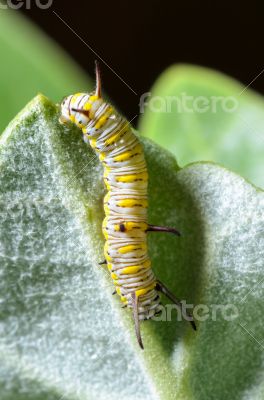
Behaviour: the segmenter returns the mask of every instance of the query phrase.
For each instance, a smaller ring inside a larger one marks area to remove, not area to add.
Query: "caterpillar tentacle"
[[[175,297],[175,296],[161,281],[157,280],[156,289],[162,293],[166,296],[176,305],[180,308],[181,312],[185,311],[186,315],[184,316],[190,323],[193,329],[195,330],[197,329],[196,326],[195,322],[192,316],[187,310],[183,310],[182,305],[182,301]]]
[[[141,336],[140,330],[139,311],[139,303],[138,299],[139,299],[135,292],[133,292],[131,296],[133,312],[133,315],[135,327],[135,331],[138,342],[141,348],[144,349],[144,348]]]
[[[150,231],[157,232],[163,232],[172,233],[178,236],[181,236],[181,234],[177,229],[170,227],[163,226],[159,226],[151,225],[149,223],[147,230],[149,233]]]
[[[146,237],[148,231],[165,231],[180,234],[172,228],[156,227],[147,223],[147,216],[148,198],[147,194],[148,182],[148,172],[142,147],[138,139],[134,134],[130,125],[125,119],[116,112],[114,108],[101,97],[101,83],[99,70],[97,65],[96,72],[97,83],[95,92],[90,94],[84,93],[79,93],[69,96],[62,102],[60,122],[65,123],[71,121],[77,125],[82,131],[85,139],[97,153],[104,167],[104,180],[107,191],[104,201],[105,218],[103,222],[103,232],[106,241],[104,249],[105,261],[99,264],[107,263],[115,288],[115,292],[119,295],[124,306],[132,308],[138,342],[141,348],[143,347],[140,331],[140,320],[150,319],[160,312],[160,299],[157,289],[161,288],[153,272],[150,259],[147,250],[147,241]]]

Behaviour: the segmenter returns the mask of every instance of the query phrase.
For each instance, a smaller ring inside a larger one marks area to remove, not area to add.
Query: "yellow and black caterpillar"
[[[139,345],[143,350],[143,345],[140,333],[140,320],[150,319],[161,311],[159,291],[163,293],[172,301],[181,307],[180,302],[161,282],[157,280],[153,272],[147,250],[146,235],[148,231],[160,231],[171,232],[179,235],[178,231],[172,228],[149,225],[147,221],[148,193],[147,195],[148,177],[147,168],[142,147],[138,139],[134,134],[130,125],[110,104],[104,101],[101,95],[101,81],[98,67],[96,64],[96,90],[92,93],[79,93],[69,96],[62,102],[60,122],[65,123],[72,120],[82,131],[85,139],[99,155],[100,160],[104,167],[104,181],[108,192],[104,199],[105,218],[103,222],[103,231],[105,238],[105,259],[118,294],[124,304],[133,309],[133,315],[136,333]],[[195,325],[192,318],[189,319],[195,330]]]

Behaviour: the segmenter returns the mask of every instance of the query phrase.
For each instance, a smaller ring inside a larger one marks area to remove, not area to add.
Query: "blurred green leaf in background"
[[[7,9],[0,9],[0,45],[1,63],[0,86],[0,134],[10,121],[37,93],[44,93],[55,101],[60,102],[63,97],[71,93],[83,90],[91,90],[93,83],[87,76],[64,51],[49,38],[39,31],[40,30],[15,11]]]
[[[200,307],[197,311],[198,331],[193,333],[186,321],[177,321],[176,312],[166,321],[148,321],[141,324],[145,348],[144,353],[138,348],[129,311],[120,308],[120,302],[111,295],[112,287],[108,272],[97,264],[103,257],[103,237],[101,231],[104,191],[101,166],[91,150],[83,141],[77,127],[61,127],[58,122],[58,106],[40,94],[11,122],[0,139],[0,400],[112,400],[118,397],[127,399],[164,400],[259,400],[264,398],[263,327],[263,297],[264,193],[231,171],[212,163],[198,162],[180,169],[174,156],[148,139],[142,139],[149,169],[149,222],[175,226],[183,233],[181,238],[165,235],[149,235],[149,243],[154,271],[181,298]],[[42,90],[57,102],[64,94],[91,88],[90,82],[72,62],[15,13],[1,13],[0,38],[4,56],[0,85],[5,95],[0,100],[7,112],[2,115],[8,119],[35,92]],[[193,135],[198,145],[190,153],[191,159],[203,154],[217,156],[217,148],[208,132],[215,127],[218,143],[222,143],[221,135],[228,131],[236,144],[229,121],[223,121],[222,129],[204,116],[204,123],[210,145],[205,141],[201,122],[197,116],[198,135]],[[164,144],[175,131],[175,118],[146,114],[140,124],[142,128],[153,127],[153,136],[164,125],[164,138],[168,128],[170,133]],[[31,75],[20,79],[19,91],[25,86],[25,91],[17,102],[11,101],[14,94],[7,85],[8,67],[16,75],[19,61],[25,75],[29,70]],[[14,33],[28,40],[22,58],[20,48],[4,45]],[[183,141],[174,148],[183,164],[188,154],[189,139],[184,146],[183,136],[179,134]],[[44,48],[49,60],[44,60],[49,68],[44,68],[39,58]],[[197,68],[185,67],[187,76],[196,76]],[[207,84],[190,80],[192,89],[197,83],[207,93]],[[189,133],[192,137],[195,125],[193,116]],[[255,108],[256,96],[252,94],[253,102],[247,106]],[[188,91],[187,79],[180,90]],[[258,113],[260,120],[262,103],[259,99]],[[182,124],[190,123],[182,114]],[[206,308],[208,318],[203,317]],[[240,131],[234,123],[238,136]]]
[[[264,98],[250,89],[222,74],[206,68],[187,65],[171,66],[157,80],[150,92],[150,96],[145,97],[146,107],[142,107],[142,112],[139,127],[141,134],[151,139],[172,152],[177,158],[180,166],[200,160],[216,162],[240,174],[256,185],[264,187]]]

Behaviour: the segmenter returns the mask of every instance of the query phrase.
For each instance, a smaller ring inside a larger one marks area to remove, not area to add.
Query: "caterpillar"
[[[147,232],[167,232],[180,235],[178,231],[173,228],[150,225],[147,221],[148,193],[148,172],[142,146],[134,133],[130,124],[126,119],[117,113],[113,106],[102,98],[100,70],[96,62],[96,90],[90,93],[78,93],[67,97],[61,102],[60,123],[64,124],[70,121],[82,130],[84,136],[84,140],[88,142],[98,155],[104,167],[104,181],[107,191],[104,200],[105,217],[102,226],[105,241],[104,252],[105,260],[98,264],[107,264],[115,287],[115,293],[119,295],[124,307],[131,308],[137,340],[140,347],[144,348],[140,330],[140,321],[151,319],[161,311],[161,301],[159,293],[163,293],[174,303],[182,309],[182,304],[161,281],[156,278],[152,269],[147,249]],[[188,320],[196,330],[194,319],[188,314]]]

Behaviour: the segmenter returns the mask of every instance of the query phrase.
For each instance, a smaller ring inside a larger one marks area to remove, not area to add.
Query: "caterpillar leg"
[[[160,226],[150,225],[149,223],[147,230],[145,231],[149,232],[147,231],[159,232],[163,232],[172,233],[178,236],[181,236],[181,234],[177,229],[169,227],[164,226]]]
[[[104,260],[103,261],[98,263],[100,265],[104,265],[108,263],[106,262],[108,261]]]
[[[132,300],[133,314],[134,323],[135,327],[135,331],[138,342],[141,349],[144,349],[140,331],[140,324],[138,312],[138,297],[134,291],[131,295]]]
[[[156,289],[162,293],[168,298],[175,304],[180,307],[181,311],[183,311],[182,303],[181,300],[177,299],[173,293],[161,282],[158,280],[157,279]],[[188,317],[188,319],[191,324],[193,329],[196,330],[196,325],[192,316],[186,310],[186,313]]]

